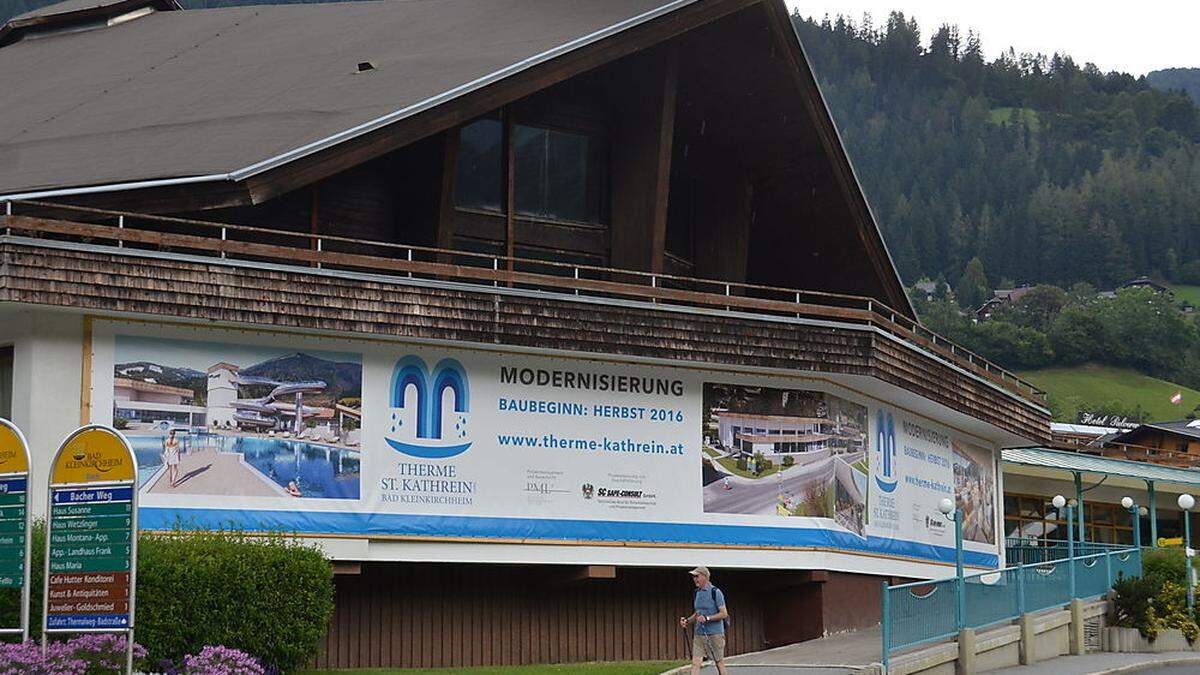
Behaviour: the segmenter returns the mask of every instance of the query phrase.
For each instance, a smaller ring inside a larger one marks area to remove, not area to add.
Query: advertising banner
[[[486,541],[699,544],[752,547],[812,547],[946,561],[954,556],[936,505],[942,497],[959,492],[968,513],[968,564],[995,564],[995,459],[984,443],[829,383],[747,377],[692,369],[466,349],[301,340],[302,349],[277,339],[235,340],[218,331],[204,332],[204,341],[117,330],[106,348],[97,350],[94,401],[111,392],[111,406],[96,406],[129,438],[137,457],[143,527],[168,529],[178,522],[198,527],[229,526],[320,534],[476,539]]]

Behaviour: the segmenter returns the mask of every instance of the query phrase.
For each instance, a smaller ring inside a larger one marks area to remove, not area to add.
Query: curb
[[[726,658],[726,667],[741,669],[764,668],[774,668],[800,671],[810,669],[840,669],[860,673],[879,673],[879,664],[858,665],[836,664],[827,664],[763,663],[745,664],[733,662]],[[690,672],[690,663],[664,672],[659,675],[682,675]],[[703,662],[703,666],[709,666],[713,663],[707,659]]]
[[[1091,675],[1117,675],[1125,673],[1132,673],[1147,670],[1152,668],[1176,666],[1181,665],[1200,665],[1200,656],[1193,657],[1181,657],[1150,661],[1137,664],[1131,664],[1095,672]]]

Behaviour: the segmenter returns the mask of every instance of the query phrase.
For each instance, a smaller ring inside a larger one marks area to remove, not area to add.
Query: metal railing
[[[1008,538],[1005,543],[1007,565],[1044,563],[1069,558],[1071,546],[1067,541],[1049,541],[1039,540],[1035,543],[1026,539]],[[1073,544],[1076,556],[1099,554],[1131,548],[1132,544],[1111,544],[1095,542],[1077,542]]]
[[[964,575],[961,581],[955,577],[883,587],[881,624],[883,637],[882,660],[886,672],[892,652],[952,637],[965,628],[980,628],[1017,619],[1020,615],[1066,605],[1073,599],[1098,597],[1107,593],[1120,577],[1141,575],[1141,549],[1128,547],[1055,560],[1042,561]]]
[[[860,296],[698,278],[422,246],[317,233],[284,230],[33,201],[8,201],[3,204],[4,233],[51,239],[62,239],[112,245],[120,248],[162,250],[227,259],[237,259],[398,276],[446,280],[510,288],[523,288],[649,301],[653,303],[744,311],[758,314],[831,320],[869,325],[941,357],[1016,394],[1044,402],[1045,391],[983,357],[944,338],[878,300]]]

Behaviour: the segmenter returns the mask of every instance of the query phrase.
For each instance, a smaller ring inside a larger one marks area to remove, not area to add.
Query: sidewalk
[[[725,661],[732,675],[850,675],[876,673],[881,637],[879,627],[809,641],[768,650],[731,657]],[[1093,653],[1081,656],[1062,656],[1029,666],[1019,666],[988,671],[988,675],[1115,675],[1126,672],[1158,673],[1157,664],[1173,675],[1200,673],[1200,652],[1175,652],[1161,654]],[[717,674],[715,666],[707,665],[701,670],[704,675]],[[675,672],[688,673],[686,668]]]

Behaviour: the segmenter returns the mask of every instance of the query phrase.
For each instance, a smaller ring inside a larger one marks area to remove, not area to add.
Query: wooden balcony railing
[[[1193,454],[1169,449],[1123,443],[1100,443],[1072,442],[1064,439],[1056,441],[1053,445],[1056,449],[1068,450],[1097,456],[1158,464],[1177,468],[1200,469],[1200,454]]]
[[[938,335],[876,299],[849,295],[713,280],[360,239],[327,234],[300,232],[31,201],[4,202],[3,228],[8,235],[229,259],[413,278],[421,278],[572,295],[583,295],[752,314],[828,320],[874,327],[1028,399],[1043,403],[1046,395],[1037,387],[998,365]]]

